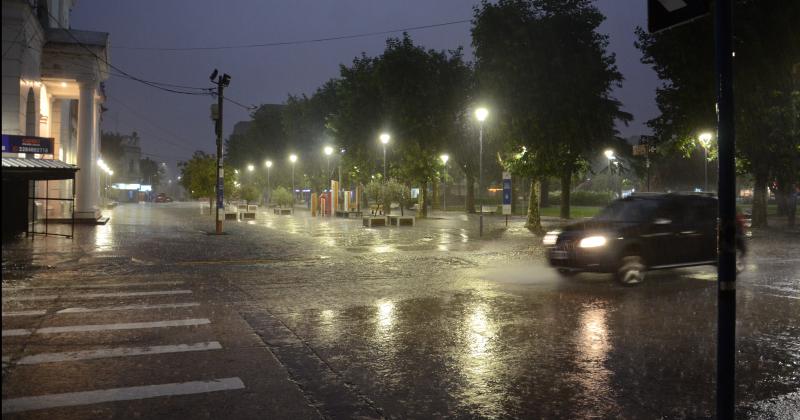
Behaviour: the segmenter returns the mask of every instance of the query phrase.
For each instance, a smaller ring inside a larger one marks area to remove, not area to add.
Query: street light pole
[[[482,139],[483,135],[483,124],[488,115],[488,110],[482,107],[475,110],[475,115],[479,123],[479,169],[478,194],[480,199],[479,228],[479,235],[482,236],[483,230],[483,207],[482,174],[482,161],[483,143]]]
[[[449,155],[443,153],[440,157],[444,164],[444,168],[442,180],[442,191],[443,207],[443,211],[447,212],[446,211],[446,184],[447,170],[447,166],[449,158]]]
[[[268,160],[264,162],[267,169],[267,192],[266,205],[268,206],[270,202],[271,196],[270,172],[270,169],[272,165],[272,161]]]
[[[384,133],[379,136],[380,140],[383,145],[383,178],[385,182],[387,175],[386,149],[386,146],[388,143],[390,139],[390,135],[385,133]]]
[[[292,195],[293,199],[292,204],[292,208],[294,208],[295,194],[295,179],[294,175],[295,169],[295,163],[297,160],[297,155],[293,154],[291,156],[290,154],[290,159],[292,166],[291,179],[292,177]]]
[[[710,144],[712,137],[711,133],[706,132],[699,135],[698,139],[704,151],[704,192],[708,192],[708,148]]]

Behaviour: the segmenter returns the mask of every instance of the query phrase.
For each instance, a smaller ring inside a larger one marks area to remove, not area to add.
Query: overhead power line
[[[116,49],[155,51],[204,51],[234,49],[242,49],[299,45],[333,41],[368,37],[435,28],[466,23],[471,22],[471,18],[434,24],[379,31],[311,39],[247,44],[240,44],[217,46],[177,47],[148,47],[126,46],[111,46]]]
[[[55,16],[52,15],[48,9],[47,12],[48,14],[69,37],[93,56],[99,61],[104,63],[110,68],[116,71],[125,77],[149,86],[155,88],[172,93],[190,95],[210,95],[210,88],[184,86],[183,89],[191,89],[197,91],[190,91],[173,89],[169,87],[165,87],[166,85],[136,77],[130,74],[118,67],[113,65],[103,58],[98,55],[90,48],[80,41],[72,32],[69,28],[64,28]]]

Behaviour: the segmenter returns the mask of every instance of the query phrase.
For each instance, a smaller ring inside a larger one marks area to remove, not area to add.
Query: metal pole
[[[445,162],[444,171],[444,178],[442,184],[442,191],[443,207],[443,211],[447,212],[446,211],[446,197],[447,193],[446,189],[447,185],[446,183],[447,171],[447,165]]]
[[[735,186],[735,167],[734,163],[735,143],[732,54],[732,0],[716,0],[714,9],[715,27],[715,51],[717,78],[717,104],[718,114],[717,135],[719,151],[718,196],[719,209],[718,304],[717,383],[716,397],[717,407],[717,419],[733,419],[735,414],[735,353],[736,349],[735,334],[736,307]]]
[[[339,180],[338,184],[338,188],[339,192],[344,190],[342,183],[342,179],[341,160],[341,156],[339,157],[338,168],[338,178]],[[341,205],[340,204],[340,209],[344,211],[348,211],[349,209],[344,208],[344,201],[343,197],[340,201]],[[348,193],[349,195],[349,190]]]
[[[707,152],[707,147],[703,146],[704,154],[704,192],[708,192],[708,167],[707,163],[708,159]]]
[[[292,195],[293,199],[292,204],[292,208],[294,208],[295,194],[296,194],[295,187],[295,179],[294,174],[295,164],[293,161],[292,166],[292,173],[291,171],[292,177]]]
[[[386,161],[386,146],[384,143],[383,148],[383,167],[384,165],[383,176],[384,180],[386,180],[387,171],[386,168],[387,168]]]
[[[482,236],[483,230],[483,215],[482,182],[482,155],[483,147],[482,143],[483,131],[483,122],[481,121],[479,125],[479,174],[478,191],[480,207],[479,220],[479,236]]]
[[[267,206],[270,204],[271,194],[270,173],[270,169],[271,168],[267,167],[267,193]]]
[[[223,221],[224,213],[220,213],[224,205],[224,175],[223,168],[222,145],[223,117],[223,93],[224,88],[223,77],[219,76],[217,83],[218,115],[216,128],[217,164],[217,181],[216,230],[216,234],[223,234]]]

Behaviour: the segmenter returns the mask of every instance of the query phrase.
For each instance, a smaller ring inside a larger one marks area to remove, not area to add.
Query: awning
[[[73,179],[78,168],[76,165],[69,164],[59,160],[39,159],[22,158],[2,157],[2,178],[15,177],[25,178],[33,180],[50,180]]]

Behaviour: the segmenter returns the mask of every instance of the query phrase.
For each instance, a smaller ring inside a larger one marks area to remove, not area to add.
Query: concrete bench
[[[224,214],[225,221],[226,220],[239,220],[239,213],[237,212],[230,212],[226,211]]]
[[[350,218],[352,216],[358,218],[358,217],[362,217],[362,212],[358,210],[343,211],[337,210],[335,213],[336,217]]]
[[[363,216],[362,221],[364,227],[383,226],[387,226],[387,220],[385,216]]]
[[[293,209],[289,208],[273,208],[273,211],[275,215],[289,215],[293,214]]]
[[[389,215],[388,218],[390,226],[400,226],[404,224],[406,225],[415,226],[415,216],[407,216],[393,215]]]

